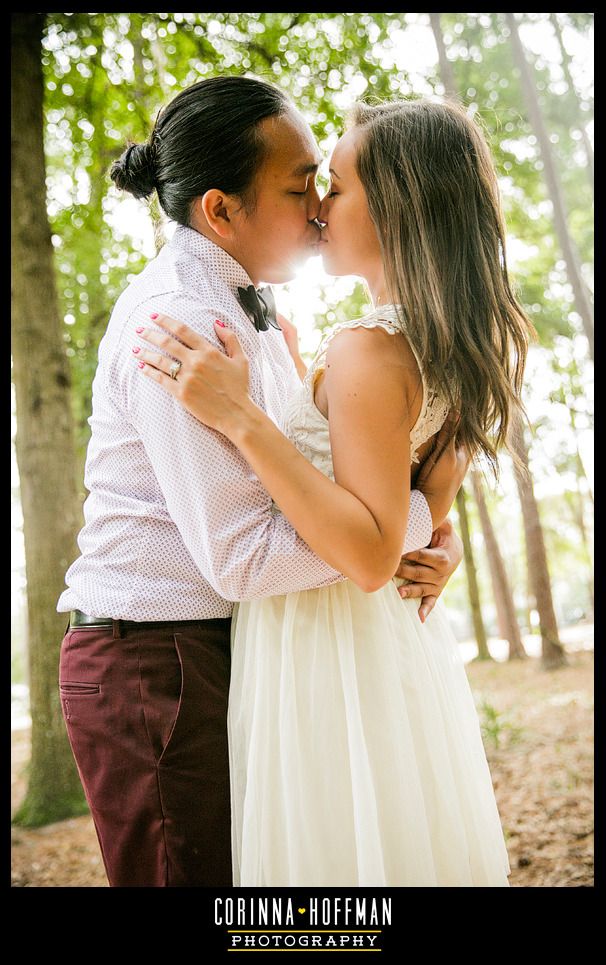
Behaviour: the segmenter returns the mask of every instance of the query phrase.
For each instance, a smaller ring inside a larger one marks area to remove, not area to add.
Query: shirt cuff
[[[431,540],[433,531],[433,522],[427,501],[420,490],[411,490],[410,497],[408,523],[404,545],[403,554],[428,546]]]

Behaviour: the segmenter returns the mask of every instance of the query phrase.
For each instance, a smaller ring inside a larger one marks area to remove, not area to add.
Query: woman
[[[281,510],[316,553],[349,578],[336,585],[241,603],[234,622],[229,717],[234,883],[243,886],[508,886],[509,865],[474,703],[453,633],[439,602],[422,625],[412,599],[403,607],[391,575],[400,550],[415,470],[451,411],[457,411],[457,440],[470,457],[483,453],[494,468],[520,400],[524,363],[533,328],[513,296],[507,277],[504,228],[493,164],[481,132],[458,106],[420,100],[374,106],[356,105],[350,127],[332,153],[330,190],[322,205],[322,257],[328,273],[364,277],[375,307],[363,318],[337,325],[323,341],[285,418],[283,432],[248,398],[248,366],[235,335],[216,325],[229,357],[166,315],[154,323],[167,334],[145,329],[141,337],[181,363],[178,381],[167,376],[171,358],[146,350],[137,354],[142,373],[158,381],[201,421],[227,436],[237,446]]]

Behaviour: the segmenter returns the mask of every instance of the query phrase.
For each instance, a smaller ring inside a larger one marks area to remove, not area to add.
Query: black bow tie
[[[268,331],[269,324],[280,332],[281,330],[276,317],[276,307],[272,289],[268,286],[258,291],[252,284],[246,288],[238,287],[238,298],[244,309],[251,318],[258,332]]]

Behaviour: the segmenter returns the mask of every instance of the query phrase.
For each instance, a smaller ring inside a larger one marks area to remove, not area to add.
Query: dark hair
[[[252,209],[255,203],[254,186],[255,175],[267,153],[267,144],[256,126],[265,118],[285,114],[292,106],[286,94],[272,84],[242,76],[228,76],[205,79],[182,91],[160,111],[148,142],[131,145],[111,167],[110,176],[118,188],[128,191],[137,198],[149,197],[156,188],[161,207],[169,218],[183,225],[190,225],[192,201],[212,188],[217,188],[240,198],[245,207]]]
[[[524,368],[530,340],[536,337],[535,329],[512,291],[508,276],[505,249],[505,227],[494,166],[484,134],[459,103],[439,103],[424,98],[373,105],[355,104],[350,121],[364,133],[357,150],[357,168],[382,248],[386,279],[393,302],[400,305],[412,340],[419,351],[425,373],[431,386],[447,394],[449,403],[461,413],[456,436],[472,455],[482,452],[498,477],[497,448],[506,445],[516,466],[520,463],[510,441],[515,414],[525,415],[521,396]]]

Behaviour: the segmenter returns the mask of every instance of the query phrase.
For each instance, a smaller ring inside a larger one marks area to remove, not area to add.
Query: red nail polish
[[[141,334],[144,330],[145,329],[141,326],[140,326],[136,328],[135,331],[137,334]]]
[[[149,317],[152,319],[156,319],[158,317],[158,313],[151,313]]]
[[[220,325],[222,327],[226,327],[225,323],[219,320],[215,320],[216,324]]]
[[[137,365],[138,365],[139,368],[143,368],[145,367],[145,363],[142,361],[138,361]]]
[[[132,348],[132,352],[135,354],[137,354],[140,352],[140,348],[136,346]]]

